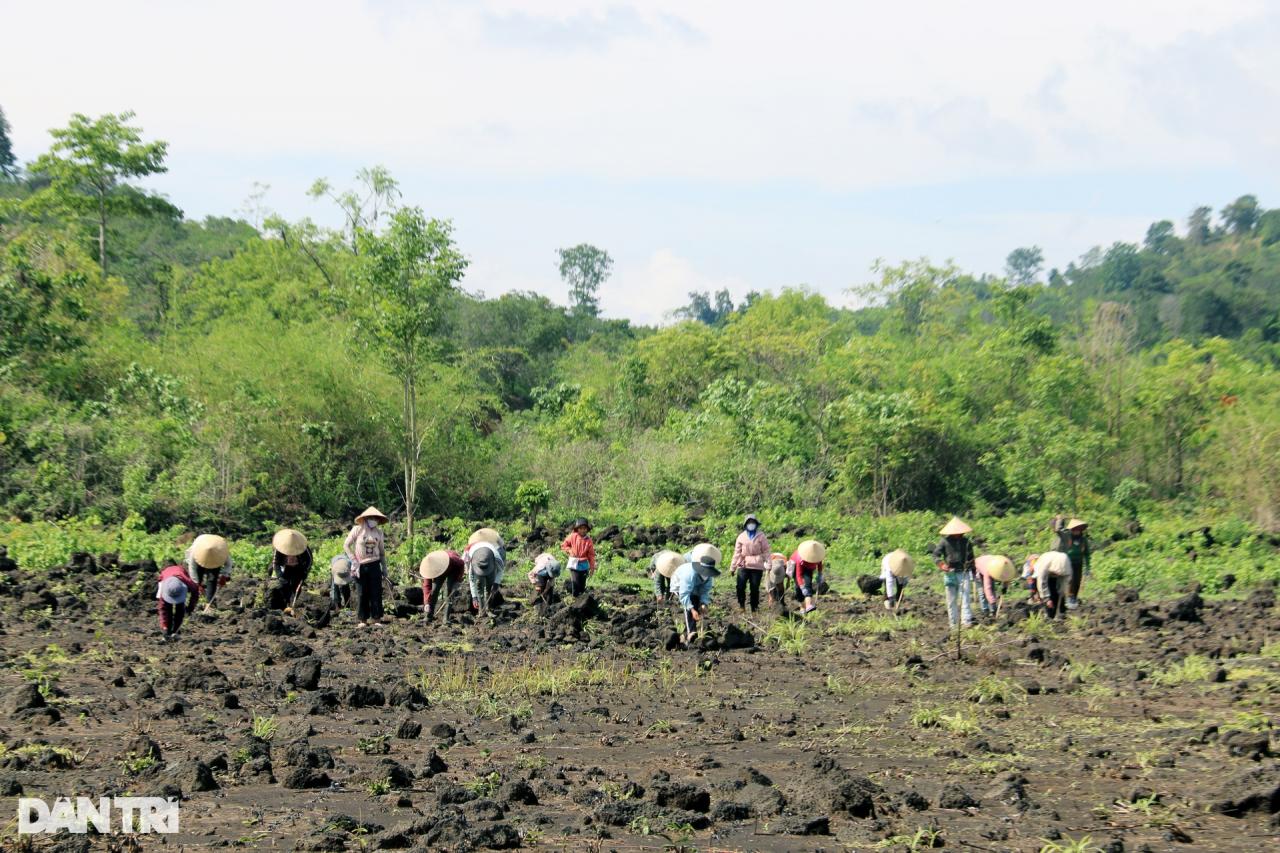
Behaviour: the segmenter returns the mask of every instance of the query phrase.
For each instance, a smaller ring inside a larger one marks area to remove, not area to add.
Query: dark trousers
[[[747,601],[747,588],[750,587],[750,607],[753,612],[757,610],[759,605],[761,583],[763,576],[763,570],[740,568],[737,573],[736,586],[736,596],[740,608],[745,608]]]
[[[283,568],[282,577],[283,589],[287,606],[291,606],[298,591],[306,579],[307,573],[305,567],[297,566],[287,566]]]
[[[352,584],[340,585],[331,582],[331,605],[332,609],[337,610],[342,609],[348,606],[352,597]]]
[[[430,594],[426,599],[426,613],[429,618],[439,615],[447,622],[451,602],[458,587],[461,583],[461,579],[442,577],[432,581]],[[443,597],[443,605],[440,603]]]
[[[1068,590],[1067,594],[1072,598],[1078,597],[1082,582],[1083,572],[1083,565],[1077,565],[1077,560],[1072,560],[1071,565],[1071,574],[1067,586]]]
[[[359,570],[360,596],[358,605],[357,616],[360,621],[379,620],[383,618],[383,573],[381,560],[360,565]]]
[[[163,632],[168,636],[177,635],[185,616],[187,607],[186,603],[174,605],[161,600],[156,601],[160,625]]]
[[[690,596],[691,608],[685,610],[684,614],[685,618],[686,632],[692,634],[698,632],[698,622],[693,618],[692,613],[700,608],[701,604],[700,599],[696,596]]]
[[[218,591],[218,583],[221,572],[221,568],[208,569],[197,566],[195,580],[204,588],[208,604],[213,604]]]
[[[586,592],[587,585],[588,571],[582,571],[573,570],[569,571],[570,588],[572,596],[576,598]]]
[[[1068,584],[1067,579],[1052,575],[1046,575],[1046,583],[1049,599],[1053,606],[1047,609],[1047,615],[1051,618],[1058,618],[1063,615],[1064,607],[1064,596],[1065,588]]]

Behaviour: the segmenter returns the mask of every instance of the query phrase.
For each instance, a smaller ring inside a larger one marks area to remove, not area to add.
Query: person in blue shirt
[[[713,585],[713,580],[720,572],[717,567],[722,557],[720,550],[714,545],[703,543],[693,549],[690,560],[679,567],[671,578],[671,594],[680,602],[684,615],[686,631],[683,640],[686,644],[691,643],[705,621]]]

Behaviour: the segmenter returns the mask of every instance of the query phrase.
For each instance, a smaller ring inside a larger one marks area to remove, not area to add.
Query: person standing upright
[[[956,516],[940,529],[941,540],[932,547],[932,554],[940,570],[944,572],[944,581],[949,621],[952,629],[973,626],[971,599],[975,566],[975,555],[973,545],[968,535],[973,530]]]
[[[1055,550],[1066,554],[1071,564],[1071,574],[1066,586],[1065,609],[1076,609],[1079,604],[1078,598],[1082,583],[1083,574],[1091,568],[1091,551],[1086,522],[1077,518],[1072,518],[1064,524],[1061,516],[1054,518],[1053,528],[1057,541]]]
[[[344,543],[344,552],[352,563],[352,573],[359,585],[359,598],[357,610],[357,628],[362,628],[369,624],[376,624],[384,618],[383,597],[383,577],[386,553],[385,534],[380,525],[387,523],[388,518],[375,507],[369,506],[355,520],[355,525],[349,533]]]
[[[761,584],[765,570],[768,566],[771,552],[769,540],[760,527],[759,520],[755,514],[748,514],[744,520],[742,530],[735,541],[734,550],[730,565],[730,574],[736,574],[736,594],[740,611],[745,611],[747,604],[747,592],[750,587],[750,609],[753,613],[758,610]]]
[[[569,572],[571,594],[576,598],[586,592],[587,578],[596,571],[596,556],[594,542],[590,535],[591,526],[586,518],[580,517],[574,521],[572,531],[560,547],[568,556],[567,561]]]

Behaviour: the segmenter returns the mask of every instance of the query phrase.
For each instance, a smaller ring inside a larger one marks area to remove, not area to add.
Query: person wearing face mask
[[[379,525],[387,523],[387,517],[376,508],[370,506],[355,519],[355,525],[344,541],[344,551],[352,566],[352,576],[356,578],[359,585],[359,598],[357,612],[357,629],[384,620],[383,597],[383,572],[385,557],[385,534]]]
[[[750,608],[753,613],[759,609],[760,587],[764,572],[769,562],[771,550],[767,537],[760,529],[759,521],[755,514],[748,514],[744,519],[742,532],[737,537],[730,566],[730,573],[736,575],[736,594],[740,611],[745,611],[747,606],[747,589],[750,588]]]

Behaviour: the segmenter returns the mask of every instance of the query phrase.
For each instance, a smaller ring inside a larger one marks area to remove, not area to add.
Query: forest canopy
[[[884,515],[913,510],[986,514],[1105,506],[1132,514],[1143,503],[1214,506],[1267,530],[1280,530],[1280,217],[1249,195],[1150,226],[1143,243],[1093,248],[1064,269],[1045,270],[1038,247],[1012,247],[1003,276],[976,274],[926,259],[880,264],[845,309],[786,281],[735,306],[727,293],[694,293],[669,325],[653,328],[599,317],[596,296],[613,263],[606,250],[566,238],[558,256],[570,306],[528,292],[485,298],[468,291],[465,246],[453,246],[446,210],[408,225],[456,268],[456,281],[439,279],[421,327],[436,344],[407,362],[378,357],[367,311],[374,251],[411,209],[385,169],[363,169],[345,190],[320,181],[313,190],[343,213],[338,230],[266,214],[259,223],[224,216],[192,221],[137,180],[165,169],[166,149],[124,115],[72,118],[47,152],[22,168],[0,161],[0,514],[21,519],[79,517],[257,530],[274,520],[343,519],[364,506],[405,507],[405,375],[415,379],[418,476],[412,486],[419,514],[503,519],[529,516],[665,519],[757,509]]]

